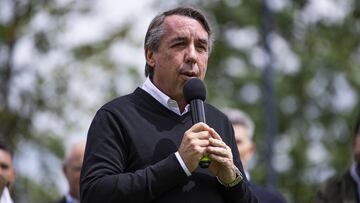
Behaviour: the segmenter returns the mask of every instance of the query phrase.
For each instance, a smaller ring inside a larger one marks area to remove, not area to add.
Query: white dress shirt
[[[5,187],[3,191],[2,196],[0,198],[0,203],[13,203],[13,199],[12,201],[9,191],[7,187]]]

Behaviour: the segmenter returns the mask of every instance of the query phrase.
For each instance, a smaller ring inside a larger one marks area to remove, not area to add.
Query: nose
[[[187,50],[185,58],[185,62],[188,63],[195,64],[197,61],[197,56],[196,49],[194,45],[195,44],[190,43]]]

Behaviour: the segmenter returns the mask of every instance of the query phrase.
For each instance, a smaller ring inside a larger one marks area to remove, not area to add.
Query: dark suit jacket
[[[274,190],[259,186],[252,182],[250,182],[250,188],[255,194],[259,202],[260,203],[285,203],[287,202],[283,196],[278,192]]]
[[[315,202],[318,203],[357,203],[359,202],[357,192],[357,185],[355,181],[353,179],[350,173],[350,170],[347,170],[343,175],[339,176],[334,176],[328,179],[321,185],[319,190],[317,194]]]

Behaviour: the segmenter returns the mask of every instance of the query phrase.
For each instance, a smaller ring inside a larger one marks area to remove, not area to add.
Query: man
[[[249,167],[249,162],[252,158],[255,152],[256,147],[252,140],[255,128],[255,126],[253,122],[247,114],[241,111],[236,109],[232,109],[228,108],[223,110],[223,111],[227,116],[232,124],[234,129],[236,143],[240,156],[241,161],[244,167],[245,172],[247,177],[250,179],[250,175],[248,171]],[[252,182],[250,182],[250,189],[254,192],[257,197],[258,201],[262,203],[285,203],[286,201],[281,194],[274,190],[270,190],[270,189],[259,186]]]
[[[13,202],[10,196],[9,190],[10,190],[13,185],[14,182],[16,177],[16,173],[15,169],[13,165],[13,153],[9,145],[2,141],[0,141],[0,203],[11,203]]]
[[[356,203],[360,202],[360,113],[355,124],[353,141],[352,146],[352,150],[354,161],[351,167],[343,174],[339,176],[337,175],[329,178],[321,185],[316,197],[316,201],[314,202],[321,203]]]
[[[80,183],[80,173],[83,161],[85,148],[85,142],[81,141],[74,144],[67,153],[63,164],[63,172],[67,180],[69,188],[69,192],[62,198],[58,201],[55,203],[79,203],[80,201],[80,191],[79,187]]]
[[[200,202],[215,203],[224,203],[257,202],[256,198],[248,188],[248,180],[242,178],[243,169],[237,151],[231,125],[223,114],[209,104],[205,104],[205,111],[207,124],[201,123],[192,125],[191,113],[183,95],[183,86],[186,81],[194,77],[204,80],[212,40],[212,34],[208,22],[201,12],[192,8],[180,7],[165,12],[155,17],[151,23],[145,36],[146,80],[142,87],[137,89],[131,94],[116,99],[103,106],[97,113],[89,129],[84,161],[81,176],[81,203],[109,202],[154,203]],[[208,169],[198,168],[199,161],[204,155],[208,155],[212,160]]]

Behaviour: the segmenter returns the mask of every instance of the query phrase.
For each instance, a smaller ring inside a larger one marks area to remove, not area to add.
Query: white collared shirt
[[[9,191],[7,187],[5,187],[3,191],[2,196],[0,198],[0,203],[13,203],[13,199],[12,201]]]
[[[159,90],[152,82],[148,76],[142,86],[142,89],[148,93],[159,102],[164,106],[173,112],[179,115],[183,115],[189,111],[189,105],[186,105],[184,111],[181,113],[177,102]],[[179,154],[178,150],[175,154],[176,157],[185,173],[190,177],[191,173],[186,166],[184,162]]]
[[[165,94],[155,86],[152,82],[148,76],[143,84],[142,89],[148,93],[164,106],[175,113],[179,115],[183,115],[189,111],[189,105],[186,105],[184,110],[185,111],[181,113],[177,102]]]

